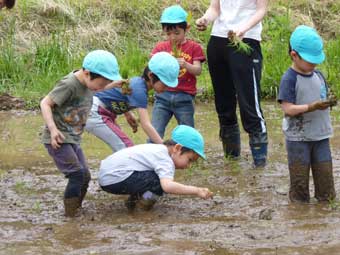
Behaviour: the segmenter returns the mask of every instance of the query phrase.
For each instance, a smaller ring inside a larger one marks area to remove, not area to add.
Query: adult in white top
[[[267,0],[211,0],[210,5],[204,15],[200,18],[196,20],[196,25],[199,30],[205,30],[210,23],[214,22],[207,50],[208,64],[215,95],[215,104],[220,126],[220,138],[222,141],[224,152],[226,157],[238,158],[240,155],[240,134],[236,111],[237,102],[239,105],[242,124],[245,130],[249,135],[249,142],[254,162],[254,167],[261,167],[265,165],[267,154],[267,134],[265,122],[260,105],[260,84],[262,68],[262,56],[260,44],[261,38],[262,26],[261,22],[265,15],[267,7]],[[242,39],[241,45],[249,46],[247,51],[238,43]]]

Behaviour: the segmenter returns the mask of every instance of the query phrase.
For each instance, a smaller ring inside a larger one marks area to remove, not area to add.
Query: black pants
[[[215,95],[215,104],[221,126],[229,126],[237,124],[236,106],[238,101],[242,124],[246,132],[250,134],[261,133],[266,133],[266,127],[260,104],[260,85],[262,66],[262,55],[259,41],[248,39],[243,40],[252,48],[250,55],[237,51],[229,45],[230,41],[225,38],[211,36],[207,49],[209,71],[211,77]]]
[[[163,191],[160,184],[160,179],[154,171],[134,171],[133,174],[123,181],[118,183],[100,187],[105,191],[114,194],[124,194],[137,195],[141,196],[144,192],[149,191],[159,196],[163,195]]]

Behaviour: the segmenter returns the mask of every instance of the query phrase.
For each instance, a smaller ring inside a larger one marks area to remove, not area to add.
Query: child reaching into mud
[[[283,76],[281,81],[278,100],[285,115],[282,125],[286,140],[286,145],[290,178],[290,184],[289,197],[292,202],[309,202],[310,197],[309,192],[309,172],[311,167],[315,189],[315,198],[319,201],[325,201],[334,199],[336,195],[334,185],[331,154],[329,140],[333,132],[331,124],[329,107],[335,103],[334,99],[327,98],[328,91],[326,82],[320,71],[315,70],[316,66],[324,61],[325,57],[323,50],[323,43],[321,38],[318,34],[315,29],[307,26],[298,26],[292,34],[290,38],[290,42],[289,53],[293,63]]]
[[[209,189],[181,184],[174,181],[175,169],[184,169],[189,167],[191,163],[195,161],[200,157],[205,159],[203,138],[197,130],[189,126],[183,125],[179,125],[172,132],[171,139],[166,141],[162,144],[141,144],[121,150],[104,159],[101,163],[98,179],[101,187],[104,191],[114,194],[126,194],[130,195],[126,203],[128,209],[133,210],[136,206],[146,210],[151,209],[159,197],[164,193],[187,195],[195,195],[201,198],[206,199],[212,197],[213,193]]]
[[[92,103],[93,91],[98,91],[112,87],[121,86],[121,78],[117,61],[115,57],[112,53],[102,50],[96,50],[89,53],[84,59],[82,69],[71,72],[57,83],[55,87],[40,103],[42,115],[46,125],[42,135],[42,140],[49,154],[54,160],[59,170],[69,179],[64,194],[64,198],[65,216],[72,217],[76,215],[78,208],[80,208],[86,193],[91,176],[82,150],[80,146],[81,137]]]

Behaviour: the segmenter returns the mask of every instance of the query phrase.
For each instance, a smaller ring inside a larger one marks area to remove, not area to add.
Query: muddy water
[[[87,156],[93,177],[80,217],[73,219],[65,219],[63,215],[62,194],[66,181],[56,168],[40,143],[38,137],[42,124],[40,114],[33,112],[0,112],[0,254],[197,254],[241,254],[245,255],[268,254],[340,254],[340,206],[338,202],[320,204],[313,201],[309,204],[290,204],[287,199],[288,183],[288,174],[284,144],[280,124],[281,114],[275,103],[267,102],[264,106],[269,132],[269,163],[264,170],[255,170],[251,169],[251,157],[246,135],[242,132],[242,159],[238,161],[223,160],[218,134],[217,121],[213,105],[198,105],[196,118],[197,128],[203,133],[206,140],[208,161],[199,161],[192,169],[177,172],[177,180],[184,183],[210,187],[216,194],[214,199],[205,201],[197,198],[168,195],[163,197],[151,212],[137,211],[129,214],[124,206],[124,196],[115,196],[105,193],[99,189],[96,178],[97,170],[100,160],[110,154],[108,147],[91,135],[85,134],[83,147]],[[336,108],[332,113],[334,121],[335,133],[332,143],[335,183],[338,196],[340,189],[340,167],[339,120],[335,118],[338,113]],[[145,141],[146,137],[140,133],[130,135],[138,143]],[[123,129],[128,129],[122,120]]]

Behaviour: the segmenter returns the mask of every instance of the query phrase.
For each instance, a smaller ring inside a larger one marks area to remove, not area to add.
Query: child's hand
[[[196,23],[196,26],[197,30],[201,31],[205,31],[207,28],[208,24],[208,20],[204,18],[201,18],[197,19],[195,23]]]
[[[187,62],[183,59],[185,58],[177,58],[177,60],[179,64],[180,68],[185,68]]]
[[[318,100],[320,101],[316,101],[312,103],[308,104],[308,107],[307,112],[311,112],[317,110],[323,110],[327,109],[330,105],[331,104],[330,101],[324,101]]]
[[[207,188],[198,188],[197,196],[199,196],[201,198],[205,199],[212,198],[213,196],[213,192],[212,192]]]
[[[60,146],[63,142],[65,138],[63,134],[57,129],[51,131],[51,145],[53,149],[57,149],[61,147]]]
[[[124,114],[128,123],[131,127],[133,131],[133,133],[136,133],[138,130],[138,123],[133,113],[131,112],[127,112]]]

